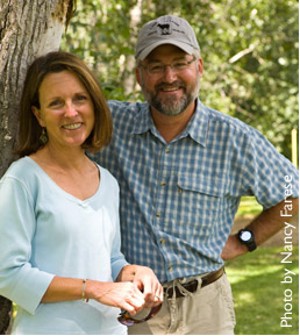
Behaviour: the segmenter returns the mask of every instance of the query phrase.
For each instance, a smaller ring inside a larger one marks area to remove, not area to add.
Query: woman
[[[110,114],[103,95],[96,79],[84,63],[74,55],[62,52],[52,52],[35,60],[28,70],[22,95],[20,111],[19,159],[11,165],[0,182],[0,294],[15,302],[18,307],[12,333],[21,334],[126,334],[126,327],[117,321],[120,308],[134,315],[146,305],[155,306],[162,301],[162,288],[152,271],[148,268],[127,263],[120,251],[119,219],[118,215],[119,191],[117,182],[108,171],[97,165],[85,155],[85,150],[96,151],[109,143],[112,132]]]

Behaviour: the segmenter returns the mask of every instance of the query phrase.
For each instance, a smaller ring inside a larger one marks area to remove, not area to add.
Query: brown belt
[[[224,273],[224,267],[223,267],[218,270],[210,273],[201,278],[202,282],[201,283],[201,288],[202,288],[214,282],[220,278]],[[195,293],[198,288],[199,283],[197,279],[194,279],[190,281],[191,282],[181,284],[181,286],[191,293]],[[168,298],[172,298],[173,296],[173,287],[167,287],[169,288],[164,288],[165,294]],[[175,286],[176,298],[181,297],[185,296],[184,295],[177,286]]]

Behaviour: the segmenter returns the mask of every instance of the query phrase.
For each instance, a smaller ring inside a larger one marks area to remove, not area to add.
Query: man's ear
[[[139,85],[142,86],[141,83],[142,82],[141,77],[141,73],[139,67],[136,67],[135,70],[136,79]]]
[[[41,127],[45,127],[45,125],[43,119],[41,115],[41,111],[36,107],[34,106],[31,107],[32,112],[35,116],[38,122]]]
[[[203,60],[202,58],[199,58],[198,63],[198,70],[201,77],[202,77],[204,71],[204,67]]]

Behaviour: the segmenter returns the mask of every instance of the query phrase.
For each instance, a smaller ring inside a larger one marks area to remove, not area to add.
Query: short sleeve
[[[251,129],[249,140],[245,156],[243,171],[243,183],[244,192],[251,195],[254,195],[259,203],[266,209],[276,205],[287,197],[297,198],[299,195],[299,176],[298,171],[294,165],[289,160],[279,153],[271,143],[260,133],[256,129]],[[285,186],[288,179],[291,182],[290,195],[287,195]]]

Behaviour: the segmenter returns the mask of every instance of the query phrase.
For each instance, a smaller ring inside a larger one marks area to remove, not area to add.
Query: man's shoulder
[[[228,131],[230,128],[230,130],[238,133],[242,133],[246,135],[251,135],[251,134],[254,130],[252,127],[239,119],[228,114],[226,114],[215,109],[202,105],[201,106],[202,111],[206,114],[210,125],[213,125],[218,128],[220,127],[224,129],[224,128],[228,128]]]
[[[120,116],[125,114],[130,115],[134,115],[140,111],[147,109],[148,104],[141,102],[132,102],[113,100],[109,100],[108,103],[110,109],[113,116],[116,115]]]

